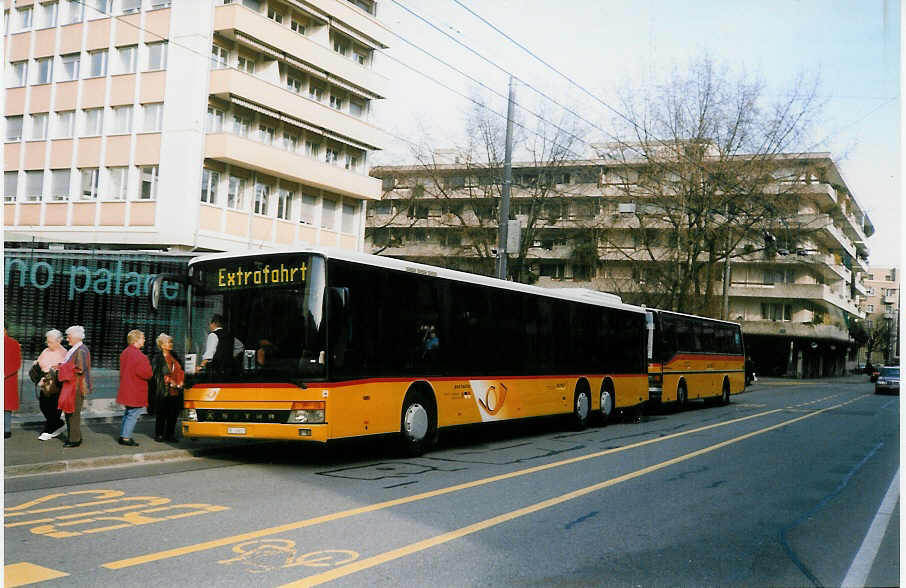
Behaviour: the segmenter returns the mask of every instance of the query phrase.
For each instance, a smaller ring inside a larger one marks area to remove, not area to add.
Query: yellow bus
[[[648,309],[649,349],[649,397],[653,403],[672,403],[681,410],[689,400],[702,399],[728,404],[731,394],[742,392],[745,386],[745,361],[744,344],[740,325],[736,323],[655,309]]]
[[[431,446],[440,428],[559,414],[570,415],[576,427],[584,427],[592,416],[606,422],[616,410],[639,406],[648,400],[645,309],[622,303],[618,296],[578,289],[548,289],[377,256],[321,249],[282,252],[204,255],[190,261],[187,294],[186,386],[182,430],[184,437],[254,438],[326,442],[333,439],[389,434],[398,435],[407,452],[417,454]],[[215,371],[202,366],[213,315],[223,316],[223,330],[231,335],[236,353],[229,368]]]

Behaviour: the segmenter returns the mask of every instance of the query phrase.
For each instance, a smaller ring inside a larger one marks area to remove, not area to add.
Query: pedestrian
[[[173,350],[173,338],[165,333],[161,333],[156,340],[159,352],[154,354],[151,361],[153,375],[151,396],[154,400],[155,408],[155,441],[176,441],[175,430],[178,415],[182,405],[182,395],[184,383],[184,369],[183,364],[179,357]]]
[[[233,375],[237,367],[236,357],[244,351],[244,345],[225,328],[223,315],[213,314],[208,325],[210,332],[206,340],[205,350],[202,357],[201,367],[214,376]]]
[[[83,326],[74,325],[66,329],[66,337],[70,347],[59,369],[58,376],[63,385],[59,398],[58,406],[65,414],[68,433],[67,440],[64,444],[64,448],[74,448],[80,446],[82,442],[80,426],[81,412],[84,399],[92,390],[90,349],[84,344],[85,330]]]
[[[4,389],[4,438],[11,438],[12,412],[19,409],[18,380],[18,375],[21,365],[21,347],[18,341],[8,334],[8,327],[5,322],[4,327],[4,372],[5,376]]]
[[[152,376],[152,370],[148,358],[140,351],[145,342],[145,337],[142,331],[135,329],[127,333],[127,346],[121,354],[119,362],[119,387],[117,395],[117,402],[125,407],[119,440],[119,444],[129,446],[139,446],[137,442],[132,439],[132,434],[142,409],[148,405],[148,381]]]
[[[45,422],[42,432],[39,436],[39,440],[44,441],[57,437],[65,428],[65,423],[61,416],[61,411],[59,407],[59,399],[60,389],[51,373],[51,369],[56,367],[64,361],[67,351],[62,344],[63,335],[59,330],[51,329],[45,333],[46,347],[35,361],[43,375],[37,384],[39,391],[38,397],[40,409],[45,418]]]

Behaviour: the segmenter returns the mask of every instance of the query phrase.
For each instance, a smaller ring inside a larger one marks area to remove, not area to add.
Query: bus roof
[[[645,309],[653,312],[669,314],[691,318],[696,319],[704,320],[732,325],[736,326],[740,326],[738,322],[726,321],[721,319],[717,319],[709,317],[705,317],[697,315],[693,315],[689,314],[672,311],[653,308],[649,308]]]
[[[301,253],[322,255],[326,258],[338,259],[355,263],[425,275],[532,294],[643,313],[645,308],[625,303],[617,295],[580,288],[546,288],[502,280],[485,276],[392,258],[361,253],[331,247],[307,247],[295,249],[277,249],[265,251],[213,253],[198,256],[189,261],[189,265],[221,259],[233,259],[258,257],[264,255],[297,254]]]

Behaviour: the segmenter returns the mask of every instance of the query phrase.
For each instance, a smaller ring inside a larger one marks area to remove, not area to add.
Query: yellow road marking
[[[709,453],[750,438],[766,433],[843,406],[861,398],[861,396],[844,403],[823,409],[748,433],[733,438],[659,463],[546,500],[463,527],[459,529],[371,557],[367,558],[284,585],[280,588],[299,588],[315,586],[371,568],[498,525],[578,498],[608,487],[616,485]]]
[[[67,576],[70,574],[26,562],[4,565],[4,588],[12,588]]]
[[[626,446],[606,450],[520,470],[413,495],[329,514],[250,532],[140,556],[104,563],[102,567],[115,570],[148,563],[230,545],[249,540],[317,525],[448,494],[588,460],[712,429],[784,411],[781,409],[775,409],[748,416],[634,443]]]

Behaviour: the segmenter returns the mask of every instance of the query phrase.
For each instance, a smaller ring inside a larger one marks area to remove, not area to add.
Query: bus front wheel
[[[685,382],[681,382],[678,386],[677,390],[676,409],[680,411],[684,410],[686,406],[687,402],[687,391]]]
[[[410,392],[404,401],[401,414],[401,434],[404,453],[409,456],[421,455],[430,448],[435,439],[436,431],[436,412],[433,405],[424,393],[416,392]]]

